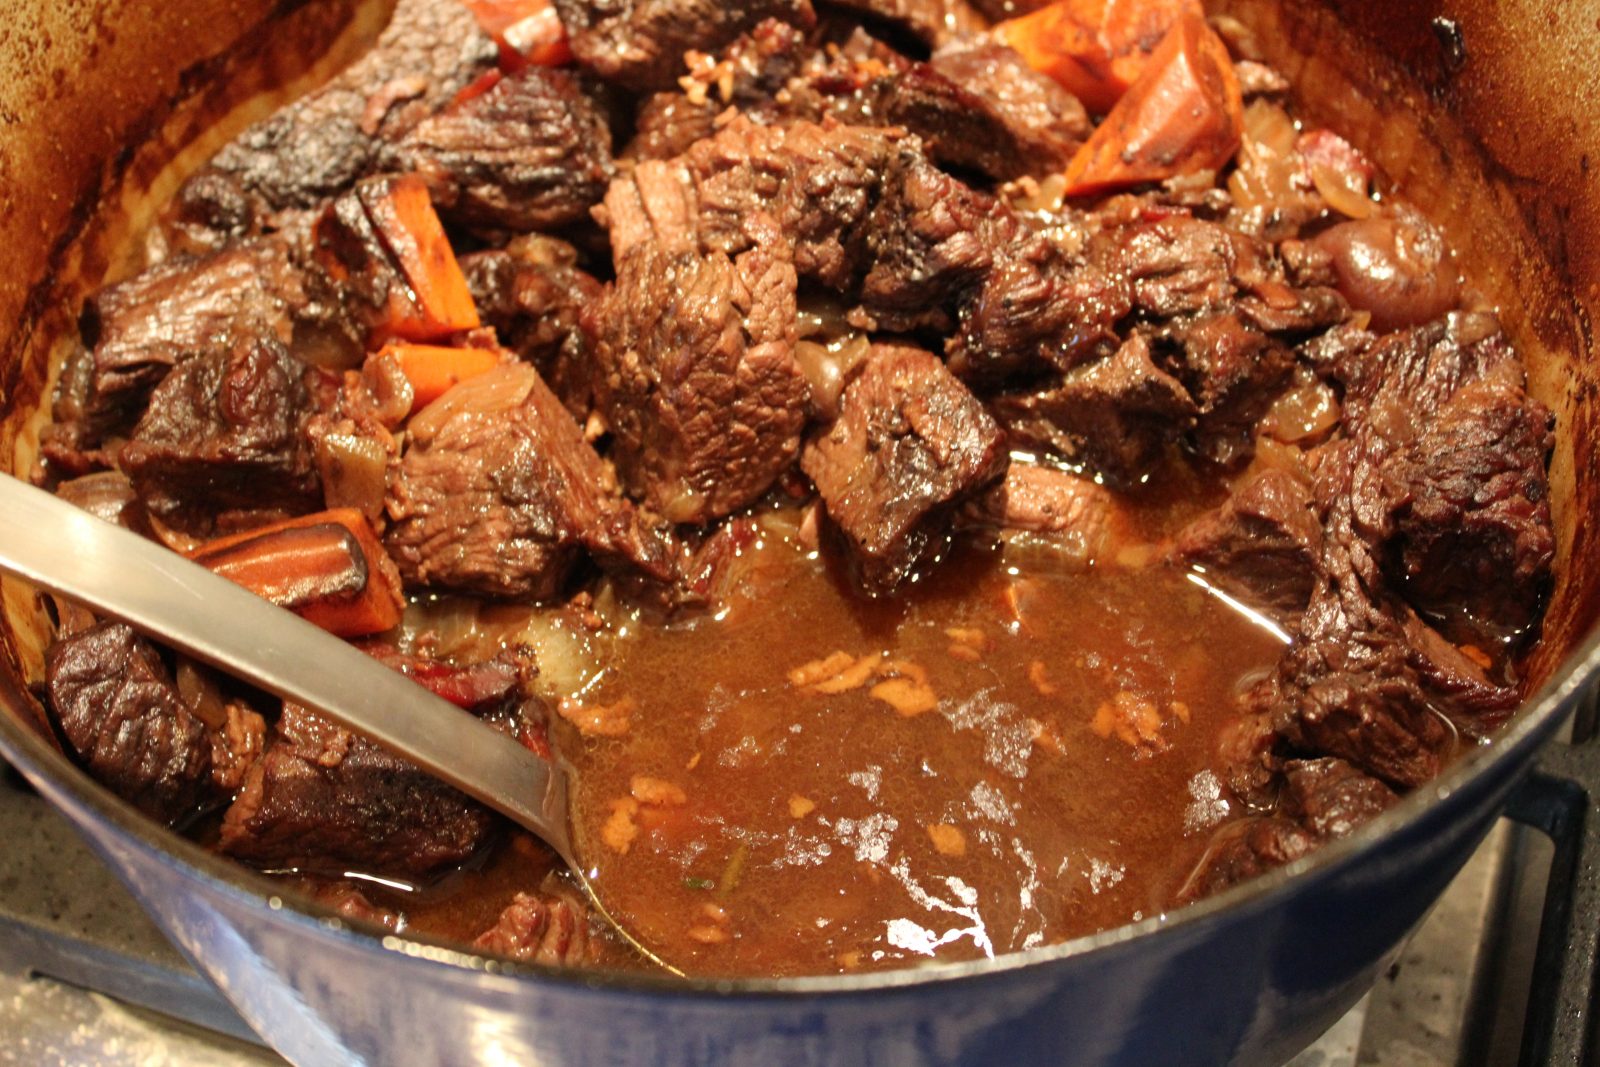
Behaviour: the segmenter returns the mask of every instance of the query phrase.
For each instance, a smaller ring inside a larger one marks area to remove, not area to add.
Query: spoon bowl
[[[659,967],[680,974],[617,923],[598,896],[576,851],[571,827],[568,772],[558,759],[549,761],[333,635],[170,550],[12,477],[0,475],[0,570],[131,627],[221,671],[316,712],[414,764],[508,818],[549,845],[576,877],[598,914],[634,951]]]

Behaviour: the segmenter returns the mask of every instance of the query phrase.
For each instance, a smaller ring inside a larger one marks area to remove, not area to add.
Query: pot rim
[[[1216,918],[1268,908],[1301,881],[1356,860],[1388,838],[1422,821],[1433,809],[1470,782],[1519,761],[1530,762],[1534,749],[1549,738],[1600,671],[1600,630],[1594,627],[1560,668],[1494,737],[1457,759],[1445,772],[1348,836],[1328,843],[1298,860],[1189,906],[1052,945],[971,961],[923,964],[908,968],[843,975],[761,978],[674,977],[646,972],[583,969],[503,960],[425,936],[392,933],[360,920],[350,920],[279,893],[266,877],[150,820],[87,775],[27,725],[26,698],[8,684],[0,686],[0,752],[61,807],[66,798],[80,810],[68,814],[97,819],[179,865],[180,873],[247,904],[265,905],[310,936],[339,938],[361,947],[476,974],[500,976],[515,983],[552,983],[608,992],[684,997],[812,998],[912,989],[1040,968],[1134,944],[1170,931],[1192,929]]]

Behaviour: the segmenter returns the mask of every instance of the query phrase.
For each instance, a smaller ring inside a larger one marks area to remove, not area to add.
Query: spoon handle
[[[539,836],[573,867],[564,773],[507,737],[334,636],[154,542],[98,518],[13,477],[0,475],[0,572],[9,573],[122,622],[223,671],[311,709],[425,769]]]

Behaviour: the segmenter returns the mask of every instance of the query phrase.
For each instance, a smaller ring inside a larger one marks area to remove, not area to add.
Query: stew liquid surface
[[[1173,568],[1067,570],[1050,547],[963,547],[906,596],[873,602],[841,594],[815,555],[769,524],[743,561],[738,588],[721,613],[680,626],[642,629],[583,700],[597,705],[631,704],[631,727],[623,737],[578,751],[580,827],[597,885],[617,918],[665,958],[697,973],[775,975],[900,966],[933,956],[959,960],[1036,947],[1154,913],[1167,905],[1210,829],[1231,813],[1213,767],[1216,729],[1234,710],[1242,685],[1266,672],[1283,647],[1274,635]]]

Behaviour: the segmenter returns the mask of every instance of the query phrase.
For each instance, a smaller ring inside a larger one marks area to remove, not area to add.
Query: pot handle
[[[1511,797],[1506,816],[1548,836],[1555,845],[1546,891],[1519,1060],[1521,1067],[1587,1064],[1589,1052],[1595,1048],[1594,1013],[1600,955],[1600,734],[1600,691],[1592,691],[1584,697],[1574,718],[1571,744],[1552,743],[1540,755],[1535,769]]]

